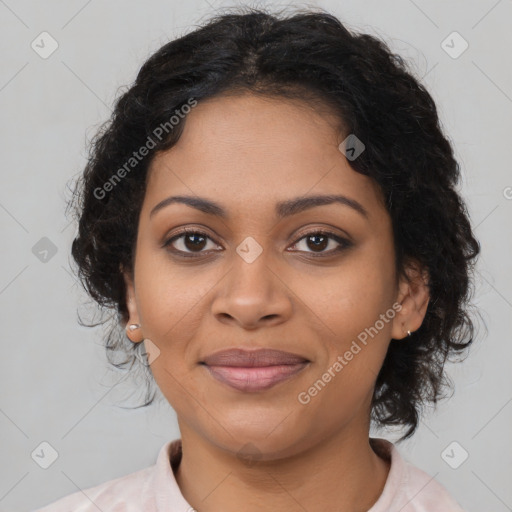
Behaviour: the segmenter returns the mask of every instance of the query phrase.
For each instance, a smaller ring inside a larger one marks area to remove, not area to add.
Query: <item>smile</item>
[[[209,371],[210,375],[218,381],[228,385],[237,390],[247,392],[254,392],[266,390],[290,378],[295,375],[307,366],[310,362],[303,362],[301,363],[266,366],[250,367],[222,366],[212,366],[205,364],[205,368]]]

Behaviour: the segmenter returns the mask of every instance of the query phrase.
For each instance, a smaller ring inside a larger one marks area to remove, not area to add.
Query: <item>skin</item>
[[[146,350],[156,355],[150,367],[160,390],[177,413],[184,455],[175,477],[185,498],[197,511],[366,511],[380,498],[390,467],[369,445],[370,404],[375,381],[390,342],[396,343],[421,326],[429,300],[426,271],[412,264],[407,270],[410,280],[396,275],[392,225],[378,186],[369,178],[354,171],[338,146],[346,136],[337,129],[337,120],[300,101],[243,94],[219,96],[199,103],[186,118],[184,131],[176,146],[156,156],[151,164],[138,229],[134,277],[125,272],[129,323],[141,323],[141,329],[127,334],[136,343],[145,339]],[[269,347],[298,354],[311,361],[307,367],[293,377],[257,394],[237,391],[213,379],[199,361],[218,350],[236,347]],[[297,400],[298,394],[309,389],[365,329],[373,324],[396,303],[401,309],[307,405]],[[367,219],[351,207],[337,203],[315,207],[280,220],[275,213],[276,202],[315,194],[342,194],[359,202],[368,212]],[[225,219],[173,202],[150,217],[151,208],[167,197],[178,195],[201,196],[218,202],[229,214]],[[181,258],[162,245],[184,226],[201,230],[209,236],[197,251],[182,237],[171,246],[199,258]],[[318,249],[304,236],[325,228],[353,244],[337,253],[331,251],[341,245],[332,238]],[[262,247],[262,253],[249,264],[235,250],[249,235]],[[257,454],[249,461],[240,454],[251,450]]]

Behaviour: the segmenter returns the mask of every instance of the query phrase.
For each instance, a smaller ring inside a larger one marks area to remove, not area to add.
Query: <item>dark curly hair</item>
[[[365,152],[349,163],[355,171],[373,178],[379,185],[392,221],[396,256],[397,275],[405,275],[406,262],[416,261],[428,270],[430,299],[423,323],[407,342],[391,343],[375,385],[370,418],[380,426],[409,426],[400,441],[410,437],[416,429],[426,402],[436,403],[452,385],[443,368],[449,357],[462,354],[473,341],[476,327],[469,314],[473,272],[480,245],[473,235],[466,206],[456,190],[461,174],[451,144],[443,133],[433,98],[409,69],[403,58],[392,52],[384,41],[368,34],[351,32],[335,17],[321,10],[302,10],[286,15],[251,8],[217,15],[197,29],[164,45],[143,64],[133,85],[117,99],[111,119],[102,125],[93,139],[86,168],[79,178],[67,208],[72,207],[79,230],[70,250],[78,268],[78,277],[88,293],[100,306],[101,312],[115,312],[100,323],[111,327],[105,334],[108,361],[118,368],[145,368],[147,387],[145,406],[151,404],[156,392],[149,396],[154,383],[147,366],[138,361],[137,346],[128,340],[124,328],[128,319],[122,268],[132,275],[139,214],[145,193],[148,166],[156,153],[174,146],[182,132],[186,116],[163,136],[155,137],[155,128],[164,125],[188,103],[226,93],[250,93],[298,99],[335,113],[346,134],[355,134],[366,146]],[[106,192],[116,170],[122,169],[138,149],[148,145],[150,138],[154,145],[130,172],[125,172]]]

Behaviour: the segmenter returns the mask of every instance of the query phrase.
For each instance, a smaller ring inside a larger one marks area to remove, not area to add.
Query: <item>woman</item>
[[[249,9],[246,13],[218,16],[199,29],[162,47],[143,65],[133,86],[118,101],[110,123],[98,135],[74,199],[80,229],[71,250],[88,293],[102,306],[117,308],[122,335],[112,331],[106,342],[110,352],[127,354],[121,366],[141,362],[177,414],[181,437],[163,445],[155,465],[63,498],[40,511],[295,511],[462,511],[442,486],[423,471],[407,463],[390,441],[369,436],[370,425],[406,427],[402,440],[411,436],[418,426],[422,404],[438,400],[447,384],[443,368],[446,358],[463,353],[473,340],[474,326],[468,314],[472,270],[480,248],[472,232],[465,204],[456,190],[460,172],[450,144],[442,132],[432,97],[383,42],[369,35],[352,33],[330,14],[306,12],[286,17]]]

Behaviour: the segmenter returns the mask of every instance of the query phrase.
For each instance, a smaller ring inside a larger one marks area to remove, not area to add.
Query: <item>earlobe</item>
[[[135,292],[133,279],[129,272],[125,271],[124,272],[120,266],[125,283],[126,293],[126,304],[129,314],[129,318],[125,328],[127,336],[132,342],[137,343],[141,342],[144,338],[142,334],[141,328],[135,297]]]
[[[429,283],[429,275],[427,270],[420,267],[418,263],[410,264],[406,271],[407,276],[401,276],[399,284],[399,293],[397,299],[401,306],[400,310],[393,320],[392,335],[392,339],[403,339],[408,337],[408,331],[413,332],[419,329],[423,322],[427,309],[430,298]]]

